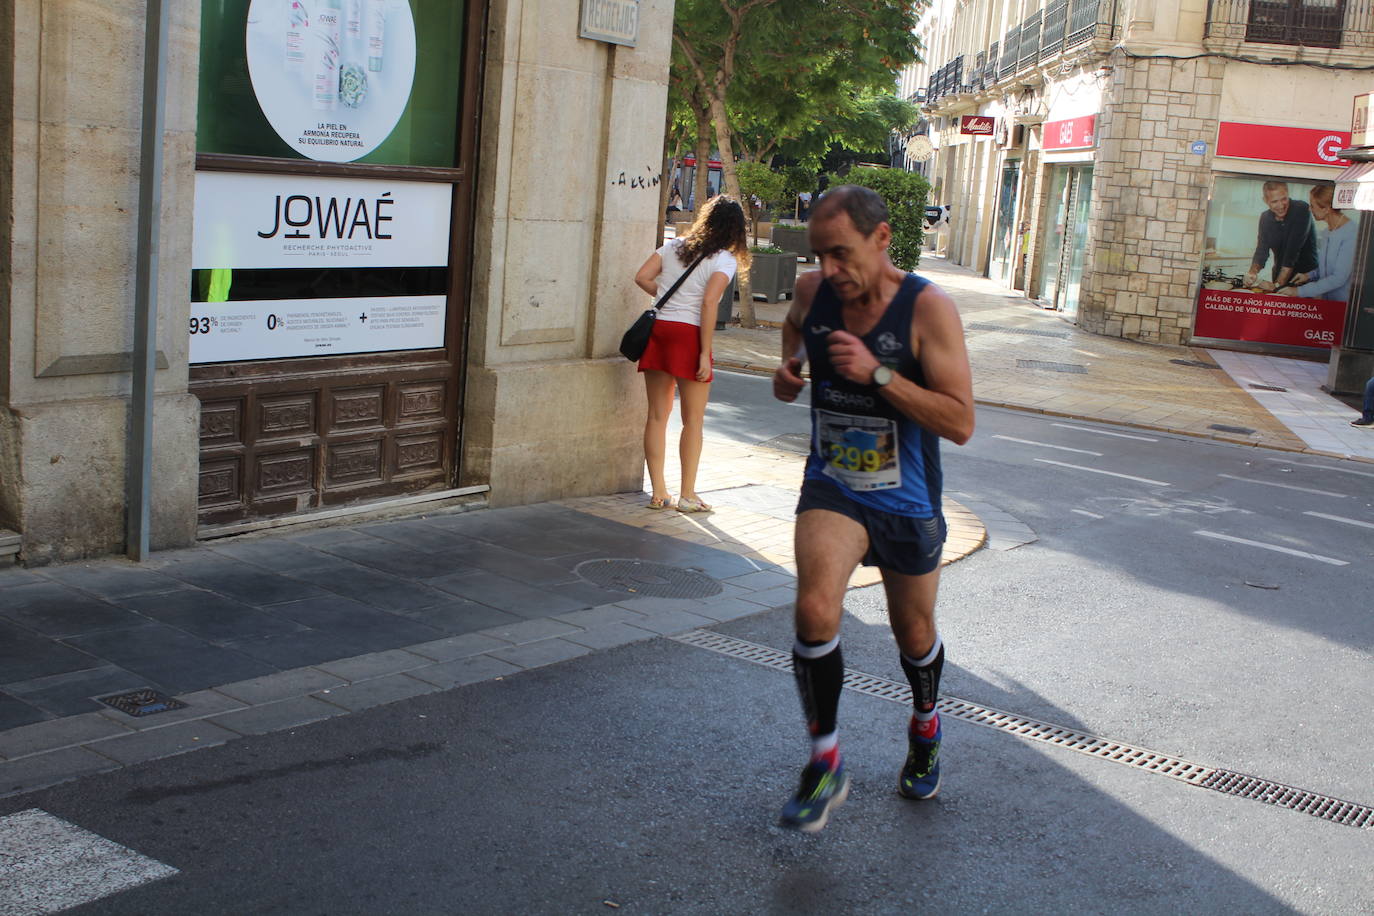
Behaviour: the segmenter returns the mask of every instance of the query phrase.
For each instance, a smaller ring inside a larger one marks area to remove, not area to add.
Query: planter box
[[[755,252],[751,254],[752,260],[750,271],[753,297],[761,297],[770,302],[780,301],[785,296],[790,299],[794,293],[797,263],[797,259],[791,252],[781,253],[763,253]]]
[[[815,258],[809,247],[807,228],[801,227],[794,227],[774,224],[771,234],[771,241],[774,246],[794,253],[796,257],[802,258],[808,262],[812,262]]]
[[[717,309],[715,330],[723,330],[726,324],[733,319],[733,311],[737,293],[736,278],[732,277],[723,293]]]

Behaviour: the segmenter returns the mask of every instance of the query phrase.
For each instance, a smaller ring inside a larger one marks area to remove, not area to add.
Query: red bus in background
[[[694,156],[688,155],[677,161],[672,170],[672,187],[677,189],[682,198],[682,209],[695,209],[695,202],[693,198],[695,191],[695,176],[696,160]],[[723,184],[721,162],[716,158],[707,161],[709,194],[712,196],[721,193]]]

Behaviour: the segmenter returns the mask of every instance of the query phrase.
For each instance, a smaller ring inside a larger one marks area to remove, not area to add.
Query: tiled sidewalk
[[[790,603],[793,595],[792,521],[803,460],[800,454],[712,439],[701,472],[701,490],[718,508],[706,516],[647,510],[640,493],[233,538],[159,554],[142,566],[116,559],[31,570],[0,570],[0,797],[96,772],[300,725],[442,689],[509,675],[615,646],[712,625]],[[139,719],[98,703],[95,697],[152,688],[187,705]],[[951,502],[946,564],[978,549],[987,535],[974,515]],[[685,597],[656,594],[664,573],[679,575],[701,590]],[[610,565],[622,571],[609,584],[594,574]],[[852,584],[871,584],[877,577],[861,571]]]

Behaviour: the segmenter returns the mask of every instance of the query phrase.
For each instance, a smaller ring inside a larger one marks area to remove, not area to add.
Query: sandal
[[[672,503],[672,499],[671,495],[660,497],[652,497],[648,503],[647,508],[653,510],[662,510],[669,507]]]
[[[712,507],[699,498],[679,497],[677,505],[677,510],[682,513],[708,513],[712,511]]]

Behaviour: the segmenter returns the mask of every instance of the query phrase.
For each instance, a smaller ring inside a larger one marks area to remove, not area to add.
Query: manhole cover
[[[141,717],[171,710],[186,708],[185,703],[148,688],[99,698],[97,699],[115,709],[134,717]]]
[[[1217,431],[1245,435],[1249,435],[1255,433],[1254,429],[1236,426],[1232,426],[1219,424],[1211,424],[1208,428]]]
[[[717,595],[723,591],[723,586],[715,579],[699,571],[664,564],[627,559],[600,559],[585,561],[574,569],[577,575],[601,588],[647,597],[700,599]]]
[[[1284,387],[1264,384],[1250,383],[1248,387],[1252,389],[1257,390],[1276,392],[1286,392],[1289,390]]]
[[[1016,359],[1017,368],[1046,370],[1064,373],[1081,374],[1086,374],[1088,370],[1082,365],[1036,360]]]
[[[1178,359],[1170,359],[1169,362],[1173,364],[1192,367],[1216,370],[1220,370],[1222,367],[1200,360]]]
[[[1070,335],[1066,332],[1045,330],[1030,328],[1005,326],[986,323],[971,322],[964,325],[965,329],[970,330],[988,331],[1045,337],[1057,339],[1067,339]]]

